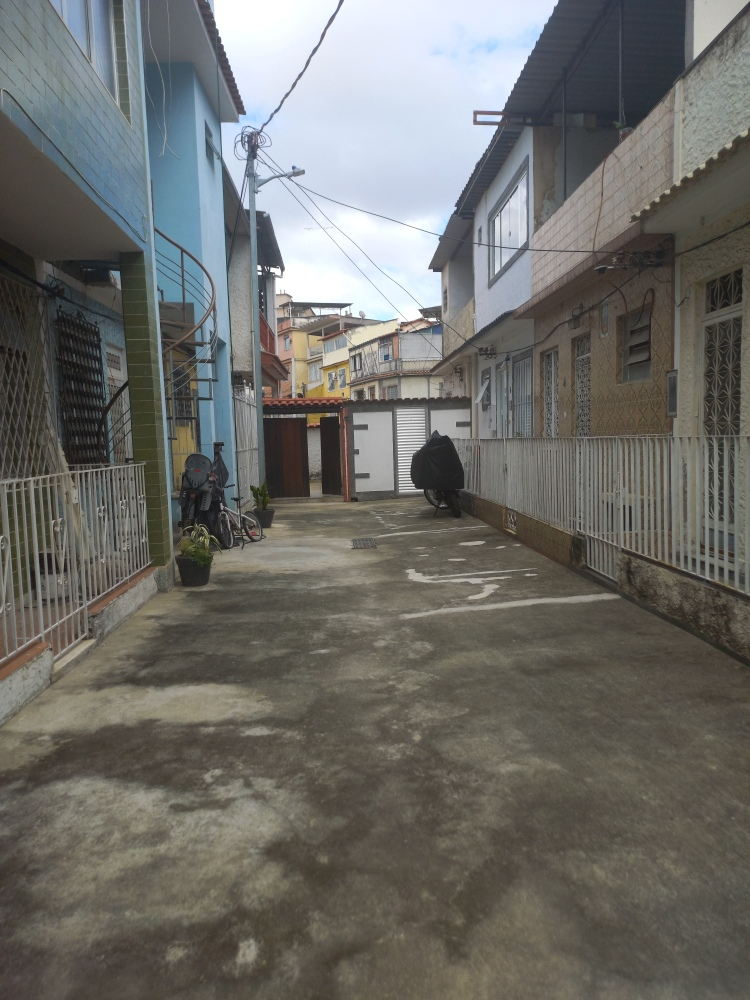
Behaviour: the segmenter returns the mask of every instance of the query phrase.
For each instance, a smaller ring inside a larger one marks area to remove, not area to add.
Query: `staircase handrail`
[[[181,344],[191,339],[196,332],[201,329],[210,316],[216,312],[216,289],[212,276],[199,259],[192,253],[156,227],[154,227],[155,233],[179,250],[181,254],[190,258],[200,269],[205,275],[208,280],[211,292],[210,303],[203,317],[177,341],[170,343],[161,353],[165,356]],[[185,278],[184,260],[181,259],[181,267],[183,291],[184,298]]]

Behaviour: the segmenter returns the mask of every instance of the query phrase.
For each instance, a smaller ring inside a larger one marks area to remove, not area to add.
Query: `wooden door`
[[[341,449],[340,444],[339,417],[324,417],[320,421],[320,432],[322,479],[322,494],[327,495],[342,495]]]
[[[263,417],[267,483],[271,497],[309,497],[310,493],[307,442],[307,422],[305,418],[275,418]]]

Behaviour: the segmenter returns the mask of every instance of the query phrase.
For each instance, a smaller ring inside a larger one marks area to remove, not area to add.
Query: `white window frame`
[[[114,27],[114,5],[112,0],[107,0],[108,16],[108,31],[111,48],[111,61],[113,76],[111,88],[100,71],[95,58],[94,17],[92,5],[93,0],[83,0],[86,21],[85,32],[85,39],[79,38],[70,27],[68,11],[70,0],[50,0],[51,4],[82,51],[110,95],[119,105],[119,90],[117,52]]]
[[[335,370],[327,371],[327,392],[333,392],[336,390],[336,386],[337,374]]]
[[[353,378],[357,374],[361,373],[362,369],[362,353],[351,354],[351,373]]]
[[[340,367],[338,370],[338,388],[341,390],[345,389],[347,385],[347,373],[345,367]]]
[[[488,280],[490,284],[495,280],[528,248],[529,234],[529,165],[527,157],[508,186],[488,214]],[[514,242],[518,243],[518,247],[512,247]],[[517,232],[513,232],[514,224]]]

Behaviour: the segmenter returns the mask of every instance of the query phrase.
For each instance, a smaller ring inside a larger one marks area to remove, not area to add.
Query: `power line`
[[[288,90],[284,95],[278,105],[272,112],[268,119],[264,122],[258,131],[263,132],[266,127],[278,112],[297,85],[309,66],[313,58],[319,49],[327,33],[343,4],[345,0],[339,0],[336,8],[326,24],[318,42],[312,50],[303,67]]]
[[[413,230],[443,239],[449,240],[460,244],[465,243],[476,246],[493,246],[497,249],[517,250],[521,248],[488,243],[457,237],[452,237],[423,228],[386,215],[348,204],[315,191],[295,181],[295,185],[315,196],[349,209],[383,219]],[[579,253],[589,255],[593,252],[611,255],[611,251],[580,249],[550,248],[536,248],[528,247],[531,252],[546,253],[550,252],[559,253]]]
[[[362,275],[396,312],[408,323],[409,321],[405,314],[394,304],[357,263],[331,235],[329,231],[325,228],[301,200],[297,197],[289,186],[281,180],[283,186],[300,206],[313,220],[316,224]],[[361,345],[355,345],[345,329],[343,333],[351,348],[355,348]],[[434,347],[422,331],[411,331],[420,334],[425,342]],[[430,379],[428,374],[427,381],[434,385],[436,380]],[[378,270],[382,270],[375,264]],[[344,236],[347,235],[340,230]],[[367,254],[364,255],[371,260]],[[436,362],[442,359],[437,358]]]
[[[306,193],[306,197],[322,216],[360,251],[375,268],[392,281],[408,295],[417,305],[421,309],[425,308],[419,300],[404,286],[377,264],[361,246],[329,217],[323,211],[310,195]],[[468,339],[442,318],[441,325],[451,330],[465,344]],[[430,347],[434,346],[424,333],[420,331],[411,331],[419,333]],[[406,322],[410,322],[402,310],[396,309]],[[279,166],[268,153],[268,160],[280,170]],[[318,227],[324,229],[318,221]],[[267,167],[269,164],[265,160]]]

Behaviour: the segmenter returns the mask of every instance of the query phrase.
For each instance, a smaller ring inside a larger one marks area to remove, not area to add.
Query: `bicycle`
[[[222,497],[219,502],[219,511],[217,519],[217,530],[216,535],[223,548],[227,549],[232,548],[238,538],[244,547],[245,541],[256,542],[264,539],[263,530],[259,520],[252,512],[238,512],[228,507]],[[232,497],[233,502],[238,503],[239,497]]]

